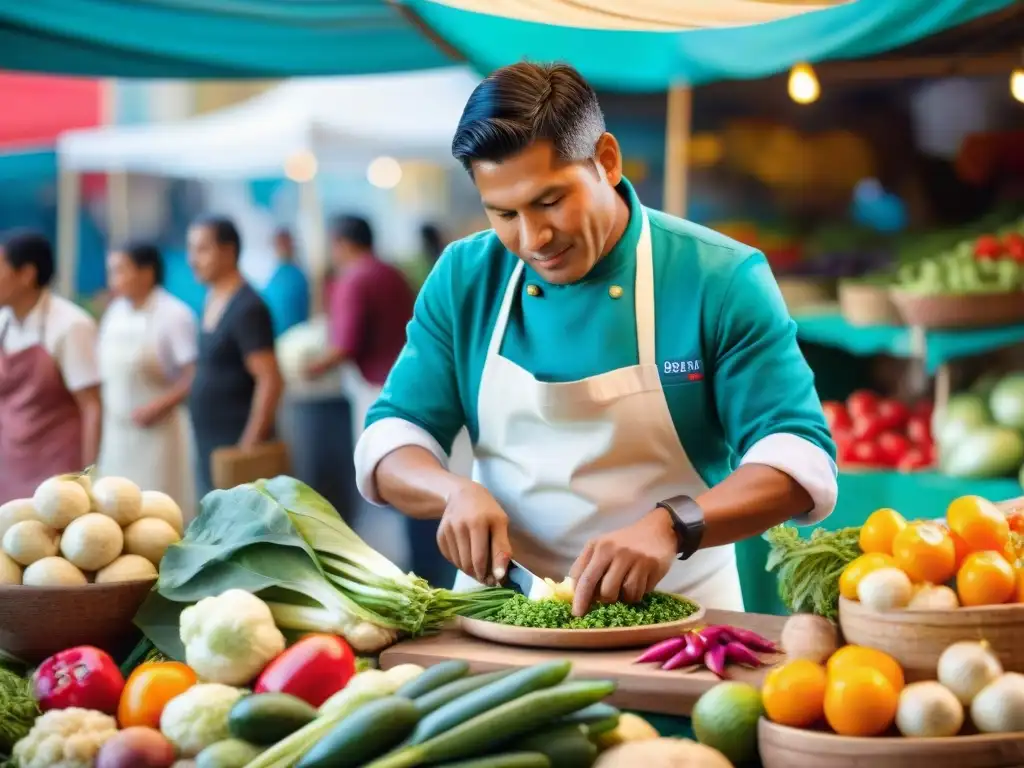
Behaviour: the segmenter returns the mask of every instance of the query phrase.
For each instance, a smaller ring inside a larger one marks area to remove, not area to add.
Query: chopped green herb
[[[583,617],[573,617],[570,603],[555,599],[531,600],[522,595],[513,596],[488,620],[498,623],[522,627],[560,629],[592,629],[643,626],[682,620],[696,612],[697,606],[687,600],[661,593],[651,593],[638,603],[630,604],[619,602],[608,604],[597,604]]]

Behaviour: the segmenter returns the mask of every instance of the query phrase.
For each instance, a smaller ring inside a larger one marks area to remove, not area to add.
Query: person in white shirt
[[[96,352],[96,323],[86,312],[72,302],[50,292],[49,287],[55,273],[53,250],[47,239],[38,233],[19,231],[0,238],[0,503],[31,496],[39,483],[54,475],[82,470],[96,462],[101,434],[102,408]]]
[[[108,287],[116,297],[100,322],[99,357],[105,407],[102,444],[98,466],[99,475],[127,477],[146,490],[162,491],[174,498],[188,521],[195,506],[192,440],[185,403],[193,382],[197,352],[197,321],[189,307],[162,288],[163,264],[159,251],[151,245],[139,244],[112,251],[107,258]]]

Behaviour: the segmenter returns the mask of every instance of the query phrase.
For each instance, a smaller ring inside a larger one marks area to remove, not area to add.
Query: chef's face
[[[231,246],[219,244],[216,240],[215,234],[209,226],[199,224],[191,227],[188,232],[188,256],[189,262],[198,280],[204,284],[208,284],[227,274],[237,267],[237,257]]]
[[[115,295],[127,298],[131,300],[137,300],[146,297],[155,285],[155,275],[151,268],[139,268],[125,252],[115,251],[108,255],[106,265],[108,286]]]
[[[499,162],[475,160],[472,165],[473,176],[489,219],[502,243],[550,283],[567,284],[581,280],[615,243],[609,241],[615,229],[617,198],[615,187],[621,179],[621,156],[617,140],[606,132],[599,141],[593,159],[569,162],[560,159],[549,141],[536,142],[518,154]]]
[[[0,307],[9,307],[37,287],[34,266],[25,266],[20,269],[13,268],[8,261],[3,246],[0,246]]]

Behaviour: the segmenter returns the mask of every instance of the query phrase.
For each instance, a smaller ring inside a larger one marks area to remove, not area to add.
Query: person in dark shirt
[[[195,377],[189,402],[199,462],[197,484],[200,498],[212,489],[211,456],[219,447],[251,448],[273,437],[276,413],[283,386],[274,351],[274,332],[269,309],[239,272],[240,237],[234,224],[226,218],[210,217],[194,223],[188,231],[189,262],[198,280],[209,289],[202,317]]]

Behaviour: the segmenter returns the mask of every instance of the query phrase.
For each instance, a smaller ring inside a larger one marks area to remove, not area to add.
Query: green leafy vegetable
[[[862,554],[858,543],[860,528],[848,528],[832,531],[818,528],[806,539],[801,538],[798,530],[794,526],[782,525],[768,530],[762,537],[772,546],[766,565],[766,571],[777,571],[779,597],[791,613],[811,613],[835,620],[838,614],[839,579],[845,566]]]
[[[0,666],[0,755],[10,755],[15,743],[28,734],[35,720],[41,713],[32,695],[30,680],[7,667]]]
[[[698,609],[695,604],[677,597],[660,593],[651,593],[637,604],[617,603],[595,605],[588,613],[581,617],[572,616],[570,603],[555,599],[531,600],[520,594],[509,599],[489,620],[499,623],[523,627],[557,629],[588,629],[641,626],[681,620],[693,614]]]

